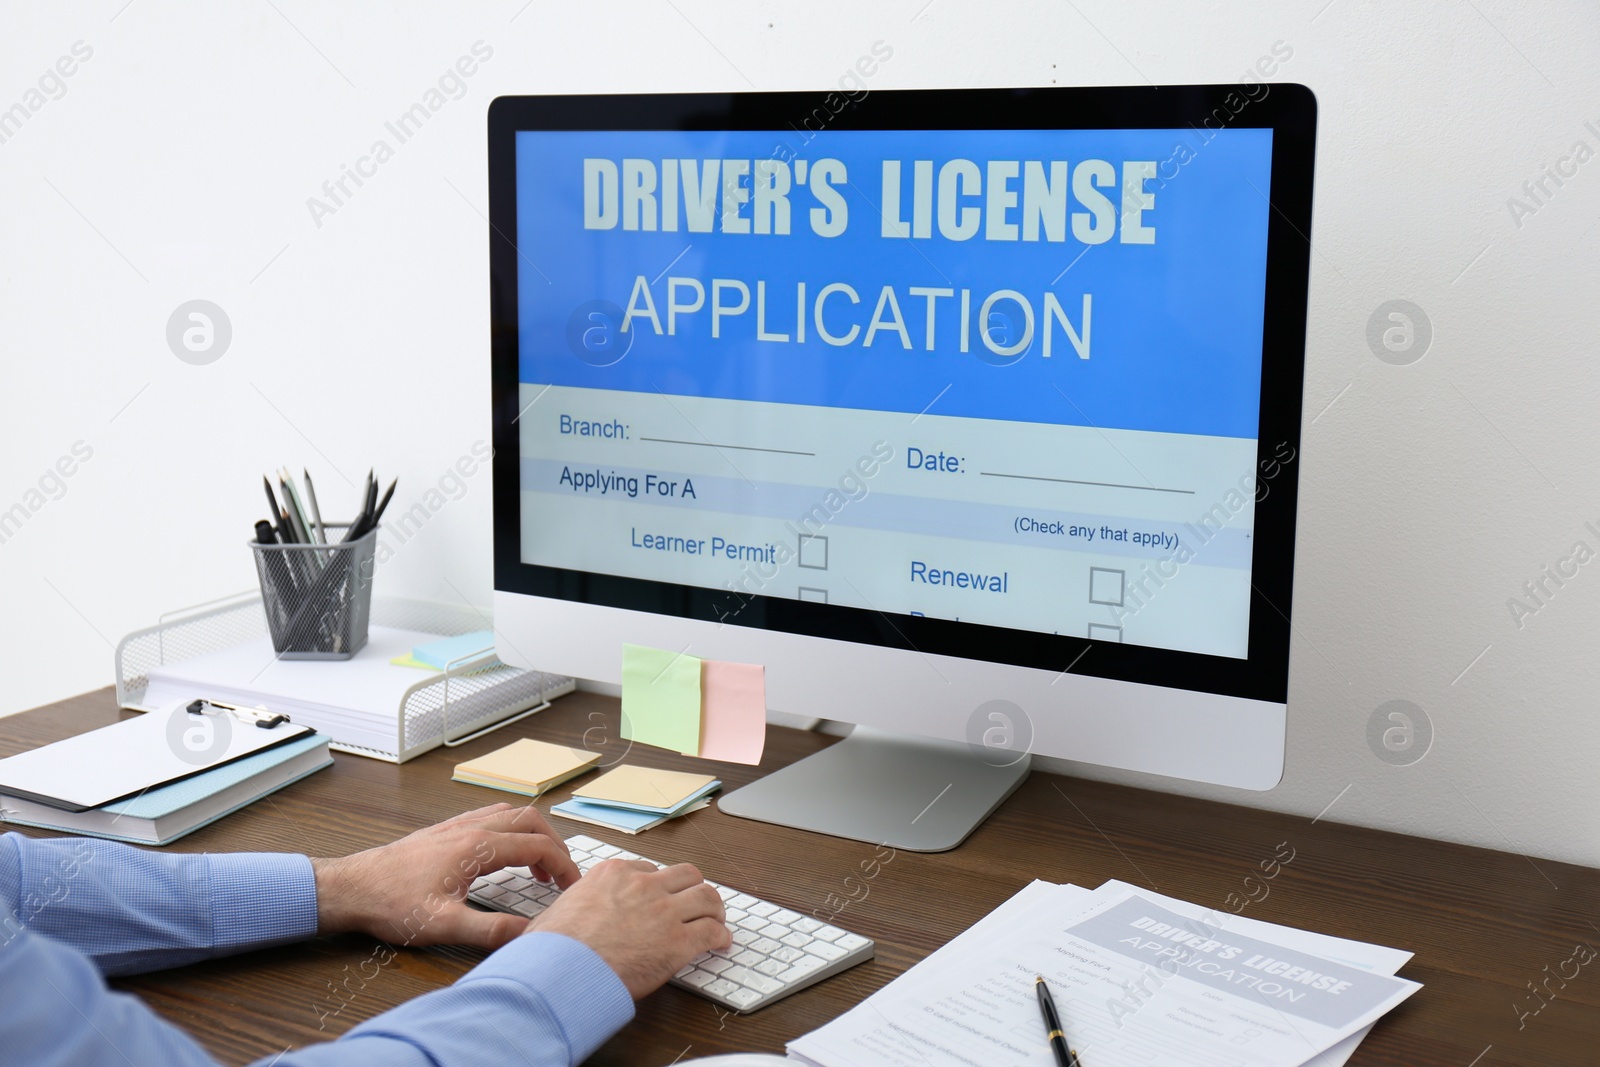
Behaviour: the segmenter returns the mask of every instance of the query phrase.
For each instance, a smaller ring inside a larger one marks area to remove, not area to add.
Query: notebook
[[[673,813],[661,814],[643,812],[574,800],[551,806],[552,813],[571,820],[617,830],[631,835],[635,835],[672,819],[709,807],[709,800],[703,798]]]
[[[332,764],[326,735],[308,734],[185,779],[89,811],[71,812],[23,799],[0,795],[0,819],[13,823],[140,844],[164,845]]]
[[[312,732],[307,726],[286,721],[267,730],[224,713],[192,715],[185,711],[187,700],[179,700],[163,708],[0,760],[0,793],[69,811],[86,811],[189,776]]]
[[[712,776],[629,765],[620,765],[593,781],[573,791],[573,799],[646,813],[674,814],[685,804],[713,792],[721,783]]]
[[[499,789],[534,797],[589,770],[600,758],[600,754],[531,739],[521,739],[511,744],[456,766],[452,780]]]

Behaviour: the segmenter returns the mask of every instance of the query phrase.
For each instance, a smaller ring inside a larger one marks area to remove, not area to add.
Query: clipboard
[[[310,727],[293,724],[286,716],[204,700],[173,705],[0,760],[0,793],[72,812],[88,811],[191,776],[314,732]]]

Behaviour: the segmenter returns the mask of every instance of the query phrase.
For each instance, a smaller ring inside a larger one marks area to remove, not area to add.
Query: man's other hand
[[[528,929],[527,920],[511,914],[478,911],[464,902],[474,877],[510,866],[530,866],[535,877],[566,889],[578,882],[580,874],[561,839],[535,807],[497,803],[423,829],[393,843],[337,859],[313,859],[318,901],[319,934],[361,931],[390,943],[407,945],[464,944],[493,950]]]
[[[594,866],[577,885],[566,891],[528,926],[529,931],[560,933],[590,946],[616,973],[636,1000],[664,984],[679,969],[702,952],[726,948],[732,943],[721,898],[692,864],[681,864],[660,869],[645,861],[606,860]]]

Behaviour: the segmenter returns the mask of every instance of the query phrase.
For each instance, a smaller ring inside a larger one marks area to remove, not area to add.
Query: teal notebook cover
[[[648,828],[666,820],[663,814],[641,812],[574,799],[552,806],[551,811],[557,814],[569,814],[600,822],[631,832]]]
[[[713,781],[695,792],[677,804],[670,807],[654,807],[592,797],[575,798],[571,803],[581,803],[587,806],[598,806],[613,812],[632,812],[656,816],[665,815],[674,815],[720,788],[721,781]]]
[[[210,771],[151,790],[139,796],[105,805],[100,810],[119,816],[154,820],[200,802],[226,789],[327,742],[327,735],[313,733],[220,766]]]

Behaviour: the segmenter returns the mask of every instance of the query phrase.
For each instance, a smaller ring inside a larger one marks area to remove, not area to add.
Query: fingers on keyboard
[[[648,863],[653,868],[670,872],[694,897],[697,907],[709,916],[722,909],[732,941],[728,948],[702,953],[675,974],[672,983],[742,1012],[755,1010],[813,982],[871,958],[874,944],[868,939],[727,886],[702,880],[698,870],[687,863],[670,867],[582,834],[565,839],[574,863],[585,873],[602,861],[615,860]],[[484,874],[471,884],[470,899],[492,908],[532,919],[561,894],[556,887],[539,883],[528,868],[509,868]]]

